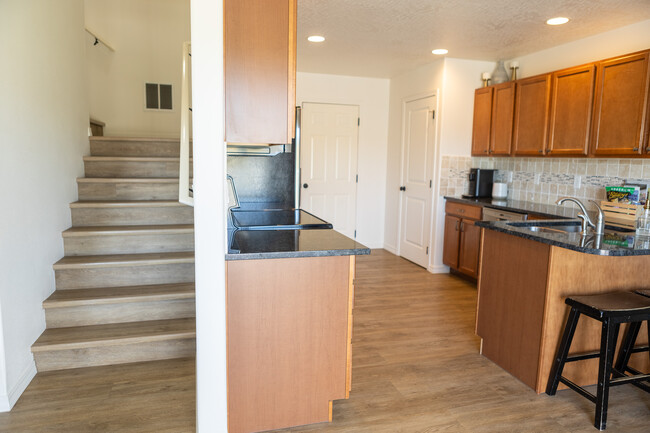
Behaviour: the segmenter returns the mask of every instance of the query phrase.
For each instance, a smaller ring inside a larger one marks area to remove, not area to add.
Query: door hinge
[[[360,126],[360,117],[358,117],[358,126]]]
[[[435,110],[433,110],[432,113],[432,119],[435,120]]]
[[[429,183],[429,188],[432,188],[432,180],[430,180]]]
[[[354,238],[356,238],[357,232],[355,229],[354,234]]]
[[[426,254],[427,256],[429,252],[429,248],[427,245],[426,250]]]
[[[356,176],[356,183],[358,183],[358,173]]]

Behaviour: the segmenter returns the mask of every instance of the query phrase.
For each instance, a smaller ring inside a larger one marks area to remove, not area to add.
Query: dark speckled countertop
[[[229,248],[226,260],[242,260],[261,259],[332,256],[353,255],[370,255],[370,249],[359,243],[331,229],[314,229],[308,230],[297,229],[293,230],[258,230],[254,231],[228,230]]]
[[[512,200],[498,200],[490,198],[471,198],[451,197],[445,196],[444,198],[448,201],[463,203],[498,209],[508,211],[519,212],[537,215],[550,218],[577,218],[578,208],[573,204],[568,203],[564,206],[560,206],[553,204],[542,204],[524,201]]]

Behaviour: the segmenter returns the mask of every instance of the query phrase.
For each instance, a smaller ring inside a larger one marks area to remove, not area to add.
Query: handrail
[[[181,120],[180,143],[179,190],[179,202],[190,206],[194,206],[193,195],[193,187],[190,183],[190,136],[191,120],[190,122],[191,106],[190,102],[191,94],[191,43],[186,41],[183,45],[182,78],[181,91]]]

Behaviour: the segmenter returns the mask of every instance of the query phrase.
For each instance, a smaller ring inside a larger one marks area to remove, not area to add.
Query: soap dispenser
[[[650,238],[650,195],[646,200],[643,211],[636,221],[636,233],[637,237],[641,237]]]

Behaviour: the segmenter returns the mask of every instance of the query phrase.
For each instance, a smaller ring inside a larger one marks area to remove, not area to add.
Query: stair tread
[[[158,138],[154,137],[122,137],[100,136],[90,136],[89,139],[91,141],[112,141],[135,142],[139,141],[144,142],[180,142],[179,138],[162,137]]]
[[[144,178],[129,178],[113,177],[109,178],[91,177],[79,177],[76,182],[83,183],[178,183],[179,181],[178,177],[170,178],[162,178],[158,177]]]
[[[89,348],[102,345],[131,344],[143,342],[159,341],[182,338],[194,338],[196,334],[195,318],[184,318],[182,319],[175,319],[96,325],[46,329],[32,346],[32,352],[40,352],[50,350],[59,350]]]
[[[187,252],[144,253],[140,254],[125,254],[103,255],[73,256],[65,256],[53,265],[54,270],[88,268],[125,266],[140,265],[149,265],[179,263],[194,263],[194,251]]]
[[[66,230],[62,233],[63,237],[88,236],[132,235],[157,234],[174,234],[193,233],[194,229],[194,224],[169,224],[167,225],[135,225],[113,226],[94,226],[72,227]]]
[[[134,207],[186,207],[188,206],[175,200],[80,200],[69,204],[71,208],[111,208]]]
[[[57,290],[47,299],[43,303],[43,308],[59,308],[86,305],[92,305],[109,304],[178,299],[192,299],[195,295],[194,283],[177,283],[175,284],[167,284],[136,286],[115,287],[91,289]]]
[[[88,156],[84,156],[83,159],[84,161],[93,162],[113,162],[111,161],[120,162],[180,162],[180,157],[152,156]]]

